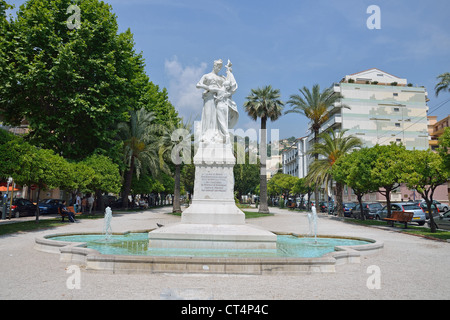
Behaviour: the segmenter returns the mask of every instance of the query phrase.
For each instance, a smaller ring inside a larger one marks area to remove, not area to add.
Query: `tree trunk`
[[[319,198],[319,193],[318,188],[321,186],[319,186],[315,183],[314,191],[315,205],[316,209],[318,208]],[[319,129],[313,129],[314,131],[314,144],[316,144],[318,143],[318,139]],[[317,161],[319,157],[320,156],[316,153],[313,155],[315,160],[313,161]]]
[[[266,124],[267,118],[262,116],[261,121],[261,130],[260,153],[260,196],[259,213],[266,213],[266,214],[270,213],[268,206],[267,197],[267,176],[266,167],[267,147],[266,142],[267,144],[267,137]]]
[[[173,213],[180,213],[182,212],[180,202],[180,195],[181,197],[180,190],[181,168],[181,165],[176,165],[175,168],[175,183],[174,190],[173,209]]]
[[[391,218],[392,214],[391,209],[391,202],[390,197],[391,191],[390,189],[386,189],[385,195],[386,199],[387,211],[387,217],[390,218]]]
[[[429,214],[429,218],[430,232],[432,233],[436,233],[437,229],[437,227],[434,221],[434,218],[432,212],[432,199],[428,200],[430,199],[425,198],[425,199],[427,206]]]
[[[105,208],[103,199],[103,195],[101,191],[100,190],[96,190],[95,193],[96,193],[97,201],[97,210],[101,212],[104,212]]]
[[[344,217],[343,204],[343,187],[342,183],[340,183],[336,182],[336,205],[337,215],[340,217]]]
[[[123,190],[122,207],[125,209],[129,208],[128,207],[128,196],[130,192],[131,188],[132,181],[133,175],[135,158],[133,156],[131,159],[130,167],[125,176],[124,191]]]
[[[357,194],[358,204],[359,202],[360,208],[360,220],[365,220],[364,209],[363,210],[362,199],[363,195]]]

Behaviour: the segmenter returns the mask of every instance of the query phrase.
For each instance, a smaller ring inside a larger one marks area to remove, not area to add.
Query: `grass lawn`
[[[65,225],[68,223],[66,217],[65,222],[61,222],[61,218],[56,218],[52,219],[40,219],[38,224],[35,220],[31,221],[26,221],[0,225],[0,236],[15,233],[38,231],[57,228],[57,227]],[[105,215],[101,214],[93,215],[84,214],[82,215],[76,216],[76,220],[93,219],[103,219]]]
[[[407,229],[404,229],[404,223],[395,223],[393,229],[394,230],[410,234],[424,237],[437,240],[446,240],[450,239],[450,231],[439,230],[435,233],[431,233],[429,227],[419,226],[409,224]],[[369,226],[381,226],[385,227],[389,225],[384,221],[370,220],[364,220],[364,221],[356,219],[350,218],[344,220],[346,223],[350,223]]]

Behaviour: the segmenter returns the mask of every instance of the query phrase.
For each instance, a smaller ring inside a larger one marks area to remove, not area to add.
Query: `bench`
[[[287,207],[290,209],[295,209],[296,207],[296,203],[294,202],[290,202],[292,203],[287,204]]]
[[[67,213],[63,213],[61,212],[61,208],[58,208],[58,213],[62,218],[62,222],[64,222],[64,218],[69,216],[68,215]],[[69,206],[71,207],[67,207],[67,210],[73,213],[75,214],[73,215],[80,215],[83,213],[79,212],[80,213],[75,213],[75,210],[73,206]]]
[[[391,222],[391,226],[394,226],[394,222],[404,223],[405,225],[405,230],[407,227],[407,223],[412,221],[414,214],[415,213],[406,211],[405,212],[401,211],[394,211],[392,212],[391,213],[391,217],[382,219],[382,220],[386,221]]]

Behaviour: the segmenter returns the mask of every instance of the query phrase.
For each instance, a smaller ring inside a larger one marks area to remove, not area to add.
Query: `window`
[[[398,93],[393,93],[393,95],[394,97],[398,97]]]
[[[395,123],[395,127],[401,127],[400,123]]]
[[[399,112],[400,110],[400,108],[394,108],[394,112]]]

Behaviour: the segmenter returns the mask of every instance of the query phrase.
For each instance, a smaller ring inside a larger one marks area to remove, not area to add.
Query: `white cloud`
[[[200,120],[203,105],[202,96],[202,90],[196,88],[196,85],[201,78],[206,73],[207,63],[202,63],[198,66],[184,66],[179,62],[177,57],[175,56],[170,60],[165,60],[165,72],[169,79],[169,84],[168,91],[170,100],[180,114],[182,116],[188,119],[195,120]]]

